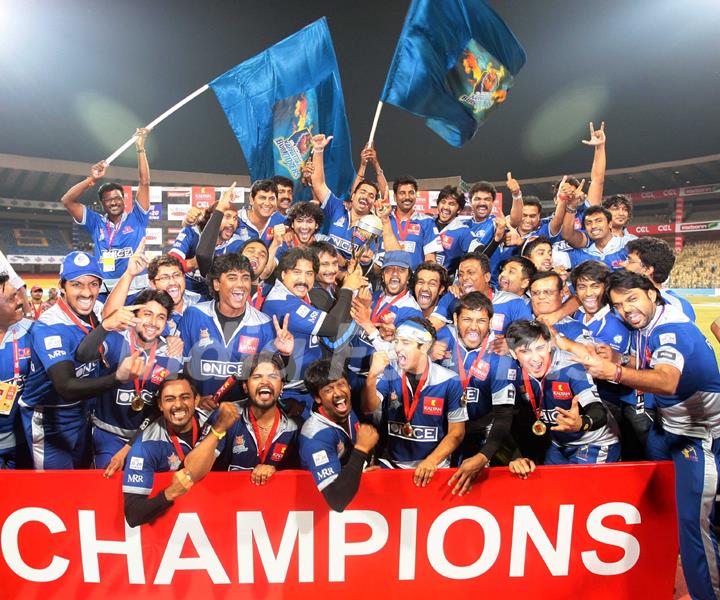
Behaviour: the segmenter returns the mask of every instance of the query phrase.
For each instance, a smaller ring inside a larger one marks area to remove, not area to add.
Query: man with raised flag
[[[101,287],[103,273],[97,260],[89,254],[75,251],[67,255],[60,268],[60,285],[62,295],[51,309],[43,313],[30,332],[32,347],[31,370],[20,404],[24,430],[36,469],[63,469],[86,468],[90,462],[89,401],[94,401],[97,396],[139,376],[144,366],[139,352],[135,352],[120,362],[116,370],[98,377],[99,360],[86,362],[77,359],[75,353],[82,340],[99,324],[100,307],[96,303]]]
[[[93,427],[93,446],[94,464],[96,468],[105,469],[118,452],[129,449],[128,443],[152,406],[153,395],[167,375],[179,372],[182,368],[183,345],[180,337],[162,337],[173,305],[172,299],[165,292],[149,289],[137,295],[133,306],[124,307],[111,314],[81,342],[75,354],[77,360],[87,363],[104,358],[100,370],[100,376],[116,370],[123,359],[138,352],[144,363],[142,374],[130,381],[120,384],[117,388],[98,395],[92,417]]]
[[[434,329],[428,319],[413,317],[403,322],[396,330],[394,348],[397,359],[392,362],[386,353],[378,352],[374,354],[363,392],[363,412],[374,417],[375,422],[387,428],[383,433],[385,455],[379,459],[382,465],[392,468],[414,469],[414,484],[424,487],[429,484],[437,470],[450,465],[450,457],[463,440],[468,413],[462,402],[463,390],[457,374],[431,361],[429,354],[436,338]]]
[[[305,384],[313,399],[313,411],[303,425],[300,436],[300,456],[302,467],[310,471],[319,490],[332,510],[342,512],[357,493],[364,466],[370,459],[370,454],[380,438],[377,431],[371,424],[361,424],[352,409],[350,385],[339,363],[324,359],[310,364],[305,374]]]
[[[448,348],[448,357],[441,364],[458,374],[463,390],[463,403],[467,411],[468,421],[465,427],[465,436],[457,454],[462,462],[459,469],[450,480],[449,485],[454,485],[452,493],[464,494],[471,489],[473,482],[481,470],[488,465],[511,430],[516,393],[517,368],[512,358],[492,353],[489,347],[491,325],[493,316],[493,305],[487,297],[479,292],[472,292],[459,299],[454,312],[454,326],[447,327],[451,334],[451,342]]]
[[[215,299],[197,304],[186,310],[178,326],[179,334],[184,343],[184,353],[188,372],[195,382],[202,397],[202,407],[209,409],[216,408],[218,399],[216,395],[229,378],[240,375],[241,361],[248,355],[272,348],[286,356],[292,354],[295,341],[292,334],[287,331],[288,316],[279,316],[283,321],[282,328],[277,317],[271,318],[253,307],[249,301],[253,271],[246,257],[233,253],[217,257],[213,260],[207,279]],[[243,398],[242,390],[236,386],[228,391],[224,399],[235,400]]]
[[[441,252],[443,248],[440,239],[438,230],[431,216],[415,211],[418,186],[417,181],[412,177],[406,176],[397,179],[393,184],[396,206],[391,215],[390,220],[393,231],[403,250],[410,255],[411,269],[425,261],[435,261],[437,253]]]
[[[659,418],[648,434],[647,455],[650,460],[672,460],[675,465],[675,490],[678,510],[680,553],[689,593],[694,598],[714,598],[720,596],[719,554],[716,533],[713,526],[720,459],[720,375],[716,358],[712,348],[702,332],[676,307],[666,303],[652,282],[646,276],[622,269],[612,273],[607,279],[607,294],[612,306],[633,331],[630,354],[626,360],[614,353],[612,359],[601,357],[590,347],[583,362],[593,377],[623,384],[638,391],[637,405],[642,406],[644,394],[653,394]]]
[[[79,200],[86,190],[95,186],[98,180],[104,178],[107,165],[103,160],[91,168],[91,175],[69,189],[61,199],[63,205],[72,216],[75,222],[85,228],[93,241],[95,256],[102,268],[103,280],[101,292],[104,298],[113,288],[119,278],[125,271],[128,261],[145,237],[150,208],[150,174],[145,149],[145,139],[150,131],[146,129],[137,129],[135,142],[138,159],[139,182],[136,198],[129,212],[125,212],[126,201],[124,194],[123,187],[116,183],[106,183],[99,188],[98,196],[106,215],[101,215],[82,204]],[[136,293],[146,287],[146,277],[140,276],[134,280],[131,293]]]
[[[23,317],[23,306],[17,296],[17,289],[13,284],[8,273],[2,272],[0,276],[0,470],[17,468],[17,441],[16,436],[19,400],[21,399],[24,385],[30,369],[31,343],[29,332],[32,321]]]

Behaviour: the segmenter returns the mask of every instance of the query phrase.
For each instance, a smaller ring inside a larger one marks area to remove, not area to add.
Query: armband
[[[223,431],[222,433],[218,432],[211,425],[210,430],[210,432],[215,436],[216,436],[218,440],[222,440],[226,435],[228,431]]]

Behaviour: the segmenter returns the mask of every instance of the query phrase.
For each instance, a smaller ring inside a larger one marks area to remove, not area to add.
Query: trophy
[[[353,239],[356,237],[362,241],[362,245],[358,246],[352,241],[353,252],[352,253],[352,259],[356,261],[356,264],[360,265],[360,259],[373,242],[377,242],[382,235],[383,231],[383,227],[381,219],[373,213],[362,216],[352,230]],[[372,266],[373,260],[369,265]]]

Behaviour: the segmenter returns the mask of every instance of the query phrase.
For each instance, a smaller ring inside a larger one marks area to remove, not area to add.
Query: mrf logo
[[[572,390],[567,382],[553,381],[552,384],[552,390],[553,398],[557,400],[571,400],[573,396]]]
[[[444,400],[443,398],[435,397],[425,397],[423,400],[423,414],[431,416],[441,416],[443,412]]]

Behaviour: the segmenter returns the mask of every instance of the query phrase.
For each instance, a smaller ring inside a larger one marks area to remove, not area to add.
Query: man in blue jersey
[[[239,403],[231,403],[236,407],[232,424],[225,429],[226,434],[213,433],[215,421],[220,417],[220,410],[215,411],[208,420],[201,436],[201,442],[190,452],[193,482],[199,481],[210,469],[222,471],[249,471],[251,483],[264,486],[278,469],[298,468],[298,444],[299,428],[297,422],[287,417],[278,407],[277,401],[282,391],[284,372],[284,360],[277,354],[263,352],[245,358],[243,386],[249,400],[244,406]]]
[[[77,359],[75,353],[82,340],[99,324],[99,308],[96,304],[103,276],[100,266],[95,258],[83,252],[72,252],[63,261],[60,271],[60,284],[63,294],[52,308],[43,313],[30,332],[32,347],[31,369],[20,404],[24,430],[36,469],[69,469],[87,467],[90,461],[89,401],[94,401],[97,396],[139,376],[143,366],[138,352],[125,358],[115,371],[98,378],[99,360],[84,362]]]
[[[186,310],[178,326],[179,334],[183,341],[187,372],[194,380],[202,397],[202,407],[208,409],[216,408],[218,399],[213,397],[229,377],[240,374],[241,361],[248,355],[272,348],[287,356],[293,352],[294,342],[293,336],[287,330],[288,317],[281,313],[279,318],[272,318],[254,308],[249,301],[253,272],[248,259],[243,256],[234,253],[215,257],[206,279],[216,299],[196,304]],[[223,399],[232,400],[243,399],[242,390],[235,385]]]
[[[688,591],[693,598],[720,598],[720,557],[713,523],[720,457],[720,374],[713,349],[699,329],[677,308],[664,302],[653,283],[645,276],[622,269],[612,274],[607,281],[608,296],[616,311],[634,331],[630,359],[626,366],[617,354],[612,361],[598,356],[590,350],[584,362],[593,377],[621,383],[642,392],[654,394],[659,420],[649,434],[647,446],[648,458],[652,460],[672,460],[675,464],[680,546],[680,553]]]
[[[101,215],[82,204],[79,199],[90,188],[94,187],[98,180],[104,177],[107,166],[103,160],[92,167],[90,176],[68,190],[60,200],[78,225],[83,226],[89,234],[94,244],[94,253],[102,268],[103,280],[102,294],[107,294],[112,290],[116,282],[126,269],[128,260],[133,254],[145,236],[149,218],[150,202],[150,173],[145,151],[145,139],[150,131],[140,128],[136,132],[136,148],[138,159],[139,182],[136,198],[132,205],[132,210],[126,214],[123,187],[116,183],[106,183],[99,188],[98,197],[106,214]],[[131,293],[135,293],[146,287],[147,281],[145,277],[137,277]]]
[[[412,269],[424,261],[434,261],[437,253],[441,252],[443,248],[437,228],[431,216],[415,211],[418,185],[416,180],[408,175],[397,179],[393,184],[396,206],[390,216],[390,220],[393,231],[403,250],[409,253]]]
[[[612,215],[607,209],[600,206],[592,206],[585,211],[583,218],[583,225],[587,234],[575,229],[570,219],[565,219],[562,233],[564,240],[574,248],[567,252],[572,268],[587,260],[600,260],[613,269],[620,268],[627,257],[627,252],[624,239],[614,235],[611,227]]]
[[[493,295],[492,300],[497,316],[493,318],[492,329],[496,336],[503,335],[511,322],[521,319],[532,319],[532,314],[529,299],[526,295],[531,280],[537,271],[531,260],[518,256],[512,256],[500,264],[500,273],[498,277],[498,291]]]
[[[431,361],[429,355],[435,339],[435,330],[427,319],[414,317],[405,321],[397,328],[394,349],[397,360],[391,361],[386,353],[374,353],[363,393],[363,413],[374,416],[375,421],[382,424],[385,453],[380,462],[387,467],[414,469],[414,484],[424,487],[428,485],[438,468],[449,467],[451,454],[456,451],[464,437],[468,409],[462,404],[463,388],[456,373]]]
[[[543,236],[548,237],[553,242],[560,240],[562,224],[565,213],[565,203],[556,202],[556,210],[551,217],[542,218],[542,204],[536,196],[523,196],[518,182],[509,171],[507,177],[507,185],[512,197],[512,204],[509,219],[509,226],[516,228],[521,237],[525,239],[530,237]]]
[[[342,370],[337,363],[324,359],[310,365],[305,373],[305,383],[314,401],[314,410],[304,424],[300,434],[300,457],[303,468],[310,471],[319,490],[332,510],[342,512],[357,493],[363,469],[379,439],[377,431],[371,424],[360,424],[352,409],[350,386]]]
[[[282,213],[277,211],[277,185],[270,180],[259,180],[253,183],[250,193],[250,208],[240,210],[238,214],[238,224],[236,233],[243,242],[251,239],[259,239],[268,245],[272,240],[274,235],[273,226],[285,223],[285,217]]]
[[[23,306],[17,297],[17,289],[10,281],[10,274],[2,272],[0,276],[0,469],[14,469],[17,464],[17,441],[16,434],[19,429],[19,415],[18,408],[27,376],[30,368],[31,342],[28,333],[33,321],[23,318]]]
[[[508,330],[506,336],[510,350],[519,365],[518,384],[520,391],[520,400],[530,407],[536,418],[529,430],[523,431],[524,437],[550,435],[551,443],[544,457],[544,464],[595,464],[619,461],[620,447],[614,424],[600,398],[593,380],[582,365],[573,360],[570,354],[552,347],[550,331],[546,325],[538,321],[523,321],[514,322]],[[518,444],[522,448],[523,442],[518,438]]]
[[[659,291],[665,302],[678,308],[692,321],[696,321],[696,315],[690,302],[676,294],[671,290],[661,287],[668,280],[676,259],[674,251],[667,242],[659,238],[647,236],[630,241],[626,247],[628,256],[623,265],[626,270],[647,276]]]
[[[161,415],[146,428],[135,440],[128,455],[124,471],[122,487],[126,522],[132,527],[151,522],[167,511],[174,502],[192,487],[194,480],[193,473],[200,470],[193,465],[191,451],[196,445],[208,415],[195,408],[199,399],[198,392],[191,379],[181,373],[164,379],[157,393],[157,404]],[[213,426],[214,436],[222,437],[237,415],[237,408],[231,403],[223,403]],[[154,473],[175,472],[171,484],[152,497]]]
[[[100,376],[117,370],[119,364],[127,357],[138,353],[144,363],[143,374],[130,381],[120,384],[117,388],[98,395],[92,416],[93,428],[93,449],[95,468],[105,469],[116,454],[124,449],[118,460],[122,460],[129,447],[127,444],[144,419],[148,409],[152,407],[154,394],[166,376],[179,372],[182,368],[182,340],[177,337],[162,337],[173,303],[169,295],[157,290],[146,290],[137,295],[133,306],[124,308],[109,316],[82,341],[75,354],[77,360],[87,363],[104,358],[100,370]],[[132,319],[130,327],[123,327],[128,318]]]
[[[467,252],[473,239],[465,218],[457,215],[465,208],[466,200],[464,193],[454,186],[445,186],[439,193],[437,200],[437,215],[435,223],[439,232],[442,249],[436,255],[437,262],[446,268],[451,275],[455,273],[460,256]]]
[[[497,192],[495,186],[491,183],[486,181],[482,181],[474,184],[469,193],[472,210],[472,216],[465,221],[470,230],[473,237],[476,242],[484,247],[488,246],[492,241],[495,231],[494,217],[492,217],[492,211]]]
[[[633,240],[638,239],[636,235],[632,234],[627,231],[627,226],[632,219],[633,211],[633,205],[631,199],[624,195],[613,195],[603,200],[602,206],[610,211],[612,218],[611,226],[614,235],[623,239],[624,243],[626,244]]]
[[[303,384],[304,372],[308,365],[324,355],[319,339],[319,335],[335,339],[340,329],[340,325],[349,321],[350,310],[354,291],[368,284],[361,271],[358,266],[348,273],[338,294],[337,301],[331,310],[327,312],[313,306],[310,301],[309,292],[313,287],[319,266],[318,258],[313,251],[307,248],[292,248],[281,258],[278,268],[281,276],[268,294],[263,307],[264,312],[276,319],[286,319],[288,329],[295,338],[295,347],[291,361],[288,367],[288,384],[284,387],[283,400],[291,398],[305,405],[304,413],[307,417],[312,406],[312,400]]]
[[[553,271],[547,272],[536,272],[532,278],[529,289],[533,314],[538,318],[554,313],[563,307],[562,298],[563,281],[559,274]],[[574,318],[567,316],[555,323],[553,327],[558,334],[573,341],[584,342],[589,342],[591,338],[589,332],[585,326]]]

